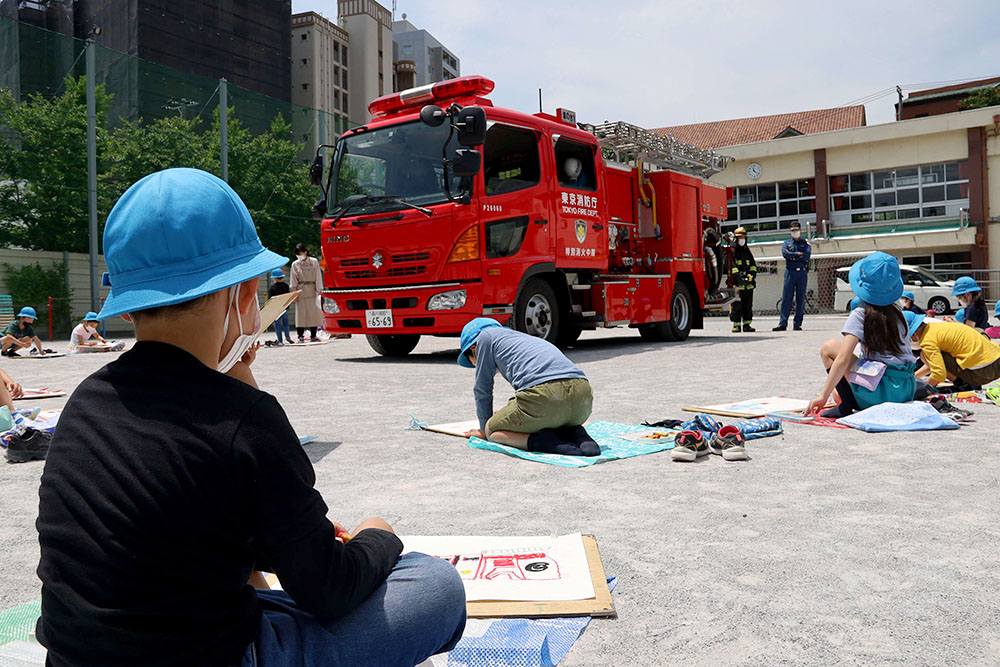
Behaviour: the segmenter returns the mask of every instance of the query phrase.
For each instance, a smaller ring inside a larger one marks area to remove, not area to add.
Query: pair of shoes
[[[774,328],[773,326],[772,331],[778,332],[782,332],[787,330],[787,326],[785,325],[780,325],[775,327]]]
[[[29,427],[23,434],[19,433],[14,435],[8,443],[6,454],[7,462],[14,463],[26,462],[32,460],[45,460],[51,438],[50,433]]]
[[[757,331],[749,324],[745,324],[741,327],[743,332],[748,332],[752,333]]]
[[[974,413],[971,411],[956,407],[949,402],[944,396],[939,394],[930,398],[928,402],[935,408],[938,412],[954,418],[958,421],[964,420],[972,417]]]
[[[797,325],[793,327],[794,332],[795,331],[802,331],[803,329],[801,325]]]
[[[738,427],[730,425],[724,425],[716,432],[712,433],[710,438],[706,438],[701,430],[684,430],[675,437],[675,445],[671,453],[672,461],[690,462],[710,453],[721,456],[726,461],[744,460],[748,458],[745,447],[745,437]]]

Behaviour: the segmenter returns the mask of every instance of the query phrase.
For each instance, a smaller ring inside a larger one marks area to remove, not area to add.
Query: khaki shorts
[[[961,369],[955,358],[949,354],[943,352],[942,355],[948,375],[954,375],[959,379],[973,386],[982,386],[1000,378],[1000,359],[999,359],[984,367],[976,369]]]
[[[508,403],[487,421],[487,435],[496,431],[510,431],[524,433],[535,433],[543,429],[582,425],[591,416],[593,396],[588,379],[574,378],[547,382],[518,392]]]

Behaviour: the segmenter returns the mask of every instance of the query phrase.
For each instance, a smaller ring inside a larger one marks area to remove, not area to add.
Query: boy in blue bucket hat
[[[20,356],[18,350],[28,348],[33,344],[36,346],[37,352],[40,356],[45,356],[46,353],[39,338],[36,334],[33,324],[37,316],[35,309],[26,305],[18,313],[15,320],[7,325],[0,334],[0,354],[12,357]]]
[[[923,315],[926,311],[915,303],[915,296],[914,292],[908,290],[903,292],[898,303],[903,311],[908,311]]]
[[[883,252],[874,252],[852,265],[848,279],[854,292],[862,302],[862,306],[851,311],[842,329],[843,338],[827,340],[821,348],[821,359],[828,373],[828,377],[819,395],[810,402],[806,414],[817,412],[824,407],[835,389],[840,400],[840,404],[821,413],[823,417],[838,418],[860,409],[887,402],[907,402],[912,400],[916,387],[914,373],[917,361],[910,348],[905,320],[897,302],[904,289],[897,259]],[[847,375],[859,360],[877,362],[885,366],[884,372],[874,389],[850,382]]]
[[[271,273],[272,284],[268,288],[268,299],[290,293],[290,287],[284,280],[285,274],[281,268],[276,268]],[[285,342],[291,343],[290,328],[288,311],[286,309],[274,322],[274,329],[277,340],[277,345],[282,346]]]
[[[82,382],[64,408],[41,481],[37,527],[41,549],[42,606],[36,632],[51,665],[309,665],[414,664],[458,641],[465,623],[464,588],[451,563],[420,554],[400,555],[403,546],[385,520],[369,518],[350,534],[327,518],[328,507],[314,487],[314,470],[277,400],[256,388],[251,367],[260,320],[256,294],[259,277],[287,261],[262,246],[246,206],[224,181],[196,169],[167,169],[142,178],[125,192],[109,214],[103,237],[111,290],[99,317],[121,316],[135,325],[136,346]],[[258,569],[277,573],[284,591],[269,591]]]
[[[553,345],[543,339],[503,327],[494,319],[482,317],[468,322],[461,333],[458,365],[476,370],[473,391],[480,427],[465,434],[527,451],[582,456],[599,456],[600,448],[583,427],[592,410],[593,393],[585,374]],[[506,406],[493,414],[494,377],[497,372],[513,386],[515,395]]]
[[[975,280],[967,275],[957,279],[954,284],[952,295],[956,297],[965,312],[965,323],[969,326],[983,330],[988,327],[988,312],[982,294],[981,288]]]

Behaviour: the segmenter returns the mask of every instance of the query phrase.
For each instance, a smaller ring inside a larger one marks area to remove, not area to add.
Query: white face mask
[[[297,254],[297,258],[300,260],[304,260],[307,256],[306,254]]]
[[[796,230],[797,231],[791,231],[791,238],[794,239],[799,239],[801,235],[801,232]]]
[[[738,238],[737,241],[739,246],[745,246],[746,244],[746,239],[742,238]]]
[[[230,313],[236,303],[237,323],[239,333],[228,353],[221,359],[217,367],[220,372],[226,373],[239,361],[253,345],[257,338],[261,322],[259,305],[255,294],[253,300],[252,309],[254,321],[252,334],[248,334],[243,331],[242,319],[237,302],[241,284],[234,288],[230,288],[231,294],[223,331],[223,340],[227,336]]]

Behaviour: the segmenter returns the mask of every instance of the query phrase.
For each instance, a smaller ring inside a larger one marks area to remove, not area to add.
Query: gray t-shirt
[[[854,308],[842,328],[842,335],[850,334],[858,337],[861,342],[861,354],[860,359],[877,361],[885,364],[901,366],[916,363],[916,358],[912,352],[910,341],[907,335],[907,328],[904,320],[901,324],[899,330],[900,341],[903,352],[899,355],[889,354],[870,354],[865,346],[864,333],[864,325],[865,307]]]

